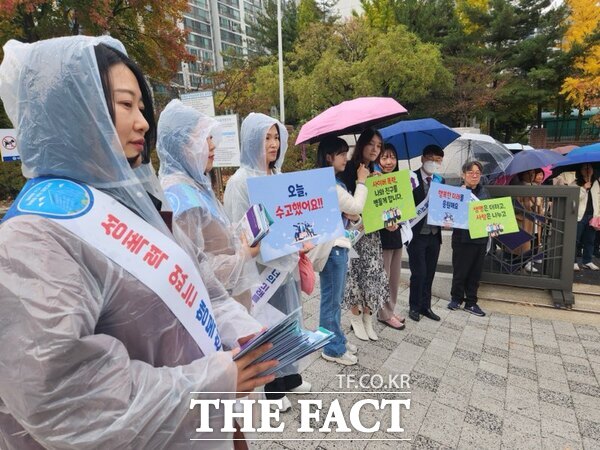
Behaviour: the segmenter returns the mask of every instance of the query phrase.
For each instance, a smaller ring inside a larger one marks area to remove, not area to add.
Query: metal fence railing
[[[486,186],[493,197],[511,197],[520,229],[519,233],[501,236],[493,240],[490,251],[486,257],[482,281],[520,287],[539,288],[551,290],[555,306],[570,307],[574,302],[573,291],[573,274],[576,245],[577,214],[579,191],[577,187],[555,186]]]

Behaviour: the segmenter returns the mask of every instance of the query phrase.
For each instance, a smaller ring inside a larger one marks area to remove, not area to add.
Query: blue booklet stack
[[[322,348],[334,337],[333,333],[321,327],[314,332],[303,329],[300,325],[300,319],[301,309],[299,308],[283,319],[278,323],[259,334],[242,346],[241,350],[233,359],[237,360],[252,350],[265,343],[272,343],[273,347],[269,351],[262,355],[253,362],[260,362],[275,359],[279,361],[278,365],[261,373],[260,376],[265,376],[274,373],[288,365],[293,363],[313,352]]]

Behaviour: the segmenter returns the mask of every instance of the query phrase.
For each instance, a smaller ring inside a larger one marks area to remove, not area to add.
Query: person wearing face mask
[[[373,327],[373,316],[387,301],[389,297],[389,284],[384,268],[383,251],[379,233],[370,233],[363,236],[354,247],[359,257],[351,259],[344,299],[344,304],[351,309],[351,328],[358,339],[366,341],[379,339]],[[383,139],[379,131],[372,129],[367,129],[360,135],[353,153],[340,177],[350,193],[355,194],[357,187],[363,182],[358,179],[359,169],[362,164],[370,170],[372,176],[375,172],[375,163],[382,149]],[[356,221],[361,217],[347,216],[351,220]]]
[[[413,237],[407,248],[409,259],[409,267],[411,272],[409,298],[409,317],[415,321],[419,321],[421,315],[438,322],[441,318],[431,310],[431,291],[442,241],[441,230],[439,226],[428,225],[425,206],[427,201],[430,186],[432,182],[444,183],[444,179],[439,174],[444,155],[443,149],[436,145],[429,145],[424,148],[422,158],[422,167],[415,172],[419,184],[413,190],[413,196],[417,209],[424,212],[411,222]]]
[[[238,223],[250,207],[247,185],[247,180],[253,177],[277,175],[281,170],[288,144],[288,132],[284,125],[275,119],[260,113],[251,113],[243,120],[241,128],[241,144],[240,167],[228,181],[224,195],[224,209],[232,223]],[[265,304],[255,309],[253,315],[265,326],[270,326],[301,307],[300,276],[298,266],[299,258],[298,254],[287,255],[265,263],[259,253],[254,259],[260,273],[267,267],[278,269],[282,274],[284,281]],[[303,380],[298,371],[298,363],[287,366],[277,372],[277,378],[265,386],[266,399],[282,399],[282,407],[280,411],[285,412],[291,408],[291,403],[284,392],[306,393],[310,391],[312,384]]]
[[[212,169],[216,147],[215,143],[216,137],[220,136],[220,124],[215,119],[205,115],[177,100],[173,100],[166,107],[161,114],[158,126],[157,151],[160,161],[159,179],[173,210],[175,235],[182,234],[191,241],[200,254],[206,253],[217,278],[246,308],[250,309],[250,290],[258,285],[258,273],[253,259],[259,252],[259,245],[252,247],[248,245],[243,233],[232,225],[223,207],[213,192],[209,173]]]
[[[196,433],[198,410],[190,409],[191,391],[199,399],[236,398],[236,392],[249,391],[273,379],[255,375],[277,363],[250,365],[251,357],[233,361],[234,352],[222,351],[223,346],[232,348],[262,328],[215,280],[205,258],[193,251],[185,241],[176,241],[159,213],[162,194],[148,162],[154,138],[154,119],[150,91],[140,70],[126,55],[122,43],[110,37],[72,36],[26,44],[10,40],[4,47],[4,58],[0,67],[0,95],[9,117],[17,129],[23,173],[29,180],[0,225],[0,367],[0,449],[83,448],[173,448],[189,445],[190,438],[208,439],[203,448],[230,449],[233,445],[231,433],[220,432],[225,419],[218,413],[211,417],[212,434]],[[253,358],[270,348],[268,343]]]

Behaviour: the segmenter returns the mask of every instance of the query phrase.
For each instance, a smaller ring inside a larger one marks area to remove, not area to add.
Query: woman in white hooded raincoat
[[[203,441],[203,448],[232,449],[231,433],[221,433],[223,418],[217,410],[210,418],[214,433],[196,433],[200,418],[198,408],[190,409],[191,398],[234,398],[236,389],[252,390],[257,384],[272,380],[254,378],[250,385],[242,383],[254,366],[245,367],[232,360],[232,352],[213,351],[206,355],[158,294],[95,246],[54,220],[37,214],[19,214],[0,224],[0,449],[75,448],[188,448],[191,438],[217,438],[223,441]],[[125,56],[122,44],[114,39],[77,36],[25,44],[11,40],[4,46],[4,59],[0,67],[0,96],[17,132],[23,172],[27,178],[50,176],[68,178],[103,192],[126,207],[171,243],[169,249],[177,245],[148,193],[132,169],[140,163],[140,154],[147,163],[153,132],[153,116],[149,91],[140,72]],[[257,332],[261,327],[215,280],[205,259],[199,257],[196,267],[206,285],[222,344],[233,349],[239,338]],[[146,184],[151,181],[152,171],[143,171]]]
[[[174,233],[177,237],[181,234],[190,240],[199,254],[206,254],[219,281],[246,307],[250,309],[250,290],[258,286],[258,273],[253,259],[258,253],[258,247],[251,248],[243,239],[238,227],[232,225],[223,208],[214,193],[209,173],[212,167],[216,147],[220,139],[221,129],[219,122],[212,118],[201,113],[177,100],[172,100],[162,112],[158,125],[157,150],[160,160],[159,178],[166,197],[173,209],[174,225]]]
[[[250,207],[247,185],[248,178],[280,174],[287,147],[288,133],[284,125],[275,119],[260,113],[250,113],[244,120],[241,127],[241,144],[240,167],[228,181],[224,195],[224,208],[233,223],[238,223]],[[293,254],[269,261],[267,265],[286,274],[286,279],[264,306],[252,313],[260,322],[267,326],[275,323],[285,316],[301,307],[301,296],[299,283],[298,254]],[[267,399],[284,398],[282,410],[287,410],[291,406],[289,401],[281,392],[289,391],[296,392],[306,392],[310,390],[310,384],[303,381],[298,373],[298,363],[286,367],[278,372],[278,378],[264,387]],[[259,272],[262,272],[266,267],[259,254],[256,258]]]

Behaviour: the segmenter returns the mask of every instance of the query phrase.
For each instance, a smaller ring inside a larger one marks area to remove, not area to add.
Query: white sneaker
[[[292,406],[291,402],[290,401],[287,397],[288,396],[285,396],[280,399],[278,399],[282,401],[282,407],[278,407],[278,405],[274,404],[270,404],[270,407],[271,411],[275,411],[279,410],[281,412],[286,412],[290,410]]]
[[[530,261],[524,266],[525,270],[531,273],[537,273],[538,271],[538,269],[534,267],[532,262]]]
[[[340,364],[349,366],[357,364],[358,360],[357,355],[350,354],[347,350],[344,354],[338,357],[329,356],[324,353],[321,353],[322,358],[328,361],[335,362]]]
[[[600,270],[600,267],[599,267],[592,262],[585,264],[583,264],[583,267],[591,270],[596,271]]]
[[[368,336],[369,340],[377,341],[378,337],[373,327],[373,320],[372,313],[368,314],[363,313],[363,319],[364,327]]]
[[[578,263],[574,263],[574,271],[580,271],[580,267]]]
[[[364,341],[368,341],[369,337],[365,328],[363,321],[363,314],[362,312],[358,315],[350,314],[351,329],[352,329],[354,333],[357,338]]]
[[[305,394],[311,392],[312,387],[311,383],[307,382],[308,381],[303,380],[302,384],[293,389],[289,389],[289,393],[290,392],[298,394]]]
[[[358,352],[358,347],[355,345],[349,342],[346,342],[346,346],[347,352],[354,355],[355,354]]]

